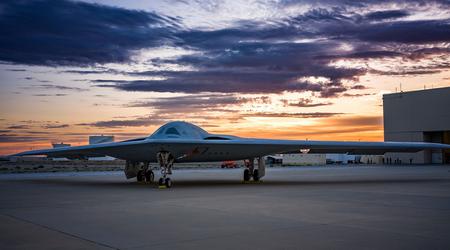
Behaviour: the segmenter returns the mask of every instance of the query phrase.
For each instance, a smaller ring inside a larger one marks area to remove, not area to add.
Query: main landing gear
[[[265,174],[265,163],[263,157],[258,157],[257,159],[258,167],[259,168],[255,169],[254,162],[254,158],[249,159],[244,161],[246,169],[244,170],[243,177],[244,182],[247,182],[251,180],[252,177],[255,182],[261,181],[260,180]]]
[[[152,183],[154,180],[154,174],[148,162],[144,162],[126,161],[126,165],[124,171],[125,174],[127,179],[131,178],[136,177],[138,182],[143,183]]]
[[[152,170],[150,169],[146,169],[148,170],[142,170],[138,171],[137,176],[137,181],[141,183],[153,183],[154,181],[154,174]]]
[[[167,151],[162,151],[157,153],[157,160],[160,166],[161,170],[162,177],[159,179],[158,183],[160,188],[164,187],[168,188],[172,187],[172,183],[171,179],[167,176],[172,174],[172,167],[175,159],[171,153]]]

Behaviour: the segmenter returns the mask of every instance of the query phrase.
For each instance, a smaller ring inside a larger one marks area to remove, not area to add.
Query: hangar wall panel
[[[383,96],[384,128],[384,137],[385,141],[406,141],[447,143],[445,137],[450,130],[450,87],[440,88],[435,89],[387,94]],[[428,150],[417,153],[389,153],[384,156],[388,159],[391,157],[392,161],[399,159],[403,163],[441,163],[447,161],[447,152],[435,151]]]

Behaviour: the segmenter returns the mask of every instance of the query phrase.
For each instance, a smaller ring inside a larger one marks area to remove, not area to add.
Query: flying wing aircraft
[[[71,159],[84,159],[88,157],[103,156],[110,156],[121,159],[126,160],[125,174],[127,178],[137,177],[137,181],[153,182],[154,174],[148,164],[158,162],[162,175],[159,181],[159,185],[171,187],[172,182],[168,175],[172,174],[172,164],[183,162],[205,162],[231,160],[249,160],[243,175],[244,182],[252,179],[256,181],[265,176],[265,166],[262,156],[279,153],[338,153],[361,154],[372,154],[379,155],[388,152],[416,152],[426,149],[450,149],[450,145],[435,143],[407,142],[352,142],[330,141],[286,140],[243,138],[229,135],[211,134],[196,125],[181,121],[174,121],[163,125],[148,137],[134,139],[125,141],[92,145],[36,150],[24,152],[14,155],[15,156],[45,155],[49,157],[65,157]],[[257,159],[257,169],[254,165],[254,159]]]

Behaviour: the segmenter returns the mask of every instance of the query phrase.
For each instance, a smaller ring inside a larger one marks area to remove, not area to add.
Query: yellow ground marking
[[[261,179],[260,181],[244,181],[241,183],[246,184],[261,184],[262,183]]]

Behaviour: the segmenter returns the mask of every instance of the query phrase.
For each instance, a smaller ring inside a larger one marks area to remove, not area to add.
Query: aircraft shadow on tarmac
[[[257,187],[259,186],[270,187],[297,186],[302,187],[314,186],[341,185],[356,185],[379,184],[387,184],[430,183],[434,182],[439,183],[446,182],[450,183],[450,179],[446,178],[412,178],[408,179],[404,178],[402,179],[368,179],[346,180],[267,180],[255,183],[244,183],[238,180],[177,180],[174,184],[174,188],[193,188],[197,187],[201,188],[210,187]],[[8,181],[34,184],[71,186],[98,187],[119,188],[139,189],[146,188],[157,187],[157,183],[143,184],[129,181],[92,179],[86,180],[61,178],[63,179],[46,178],[44,179],[22,179],[10,180]]]

